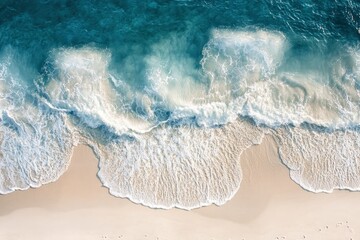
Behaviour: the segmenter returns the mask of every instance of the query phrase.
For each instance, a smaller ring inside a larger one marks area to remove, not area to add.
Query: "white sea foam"
[[[221,205],[234,194],[241,181],[241,171],[237,161],[241,151],[255,143],[247,141],[248,145],[234,146],[234,142],[241,143],[245,140],[238,138],[248,131],[255,132],[251,125],[242,125],[240,134],[236,133],[235,123],[231,123],[221,128],[210,128],[214,126],[234,122],[239,114],[252,117],[256,122],[265,124],[271,127],[292,124],[297,126],[307,122],[335,129],[352,126],[358,124],[358,90],[354,90],[358,80],[358,54],[350,49],[337,63],[340,70],[335,70],[329,74],[313,70],[302,72],[282,66],[288,44],[282,33],[260,31],[254,32],[214,31],[212,38],[205,47],[202,63],[203,71],[210,80],[209,85],[202,88],[193,90],[201,81],[196,82],[195,77],[186,77],[186,70],[193,71],[193,66],[190,61],[184,60],[178,64],[169,52],[149,57],[148,62],[149,69],[158,69],[149,75],[151,90],[168,102],[172,113],[170,120],[195,117],[197,124],[206,128],[202,129],[185,127],[175,128],[161,127],[132,141],[114,142],[100,149],[100,177],[113,195],[129,198],[133,201],[149,206],[166,208],[177,207],[188,209],[213,203]],[[336,189],[359,189],[357,161],[357,132],[337,130],[333,133],[311,131],[297,127],[293,130],[279,129],[276,135],[280,138],[282,160],[291,170],[292,179],[307,189],[315,192]],[[221,185],[212,177],[225,169],[226,174]],[[344,81],[342,89],[334,88],[332,82]]]
[[[264,133],[259,129],[245,122],[236,122],[223,127],[202,129],[188,126],[176,128],[164,126],[158,128],[133,140],[114,142],[105,146],[101,146],[97,151],[100,159],[100,170],[98,175],[105,186],[109,188],[111,194],[120,197],[126,197],[137,203],[156,208],[169,208],[176,207],[184,209],[191,209],[208,205],[213,203],[219,205],[223,204],[233,196],[239,188],[242,177],[240,165],[240,155],[242,151],[254,144],[260,143]]]
[[[150,130],[162,121],[194,117],[200,126],[213,126],[233,121],[240,115],[252,117],[255,122],[272,127],[289,124],[297,125],[307,122],[332,128],[340,128],[357,125],[360,121],[358,82],[360,69],[358,49],[350,49],[334,62],[328,72],[322,72],[318,69],[302,70],[285,65],[284,58],[291,45],[283,34],[264,30],[246,31],[214,30],[209,41],[204,48],[200,71],[196,69],[193,59],[184,53],[187,39],[171,35],[152,46],[152,50],[145,58],[145,84],[142,89],[133,89],[125,83],[131,79],[121,81],[116,74],[109,71],[110,53],[93,48],[63,49],[54,52],[54,62],[55,74],[50,74],[52,79],[46,88],[52,102],[56,107],[74,111],[90,126],[95,127],[105,124],[122,133],[131,130],[138,132],[145,132]],[[169,117],[158,117],[156,112],[160,108],[170,113]]]
[[[153,125],[129,113],[125,107],[124,98],[115,91],[112,80],[113,76],[108,72],[108,67],[110,56],[108,52],[90,48],[82,48],[80,49],[61,49],[54,52],[52,69],[48,70],[56,73],[50,75],[51,80],[45,89],[51,100],[51,104],[58,108],[64,109],[68,111],[74,111],[79,118],[90,127],[95,128],[104,124],[109,126],[120,133],[130,130],[141,132],[146,131]]]
[[[355,48],[349,48],[341,55],[325,60],[329,62],[329,70],[312,66],[306,67],[306,61],[301,69],[293,65],[288,65],[285,57],[288,49],[291,49],[291,44],[280,32],[254,31],[240,31],[216,30],[203,51],[202,68],[211,81],[210,91],[208,95],[227,104],[228,108],[225,112],[251,117],[258,123],[265,124],[271,127],[289,124],[298,125],[307,122],[332,128],[342,128],[356,125],[360,122],[359,113],[360,99],[358,82],[359,78],[359,50]],[[324,61],[323,56],[319,56],[319,64]]]
[[[189,117],[195,117],[198,124],[202,126],[212,126],[234,121],[238,114],[242,114],[247,100],[245,93],[255,88],[254,84],[267,80],[274,75],[277,68],[280,64],[287,47],[286,39],[280,32],[251,31],[214,30],[209,41],[204,48],[201,63],[202,68],[200,72],[195,68],[195,64],[191,58],[184,53],[187,41],[180,36],[172,36],[154,45],[151,53],[146,59],[148,71],[148,82],[151,92],[158,96],[169,108],[172,112],[171,119],[179,119]]]
[[[27,118],[20,120],[14,119],[10,116],[6,116],[16,124],[16,127],[5,126],[9,124],[0,125],[1,144],[0,157],[0,193],[4,194],[16,190],[23,190],[32,187],[38,187],[44,184],[57,180],[65,171],[68,167],[71,155],[73,143],[71,133],[64,128],[64,122],[60,115],[43,114],[35,108],[28,107],[26,111],[22,111],[22,114],[28,114]],[[3,112],[2,118],[4,121],[5,112]]]
[[[346,189],[360,191],[360,135],[358,131],[348,130],[337,130],[333,132],[306,128],[294,127],[296,128],[282,128],[277,130],[276,134],[280,148],[280,155],[283,162],[290,170],[290,175],[293,180],[307,190],[314,192],[331,192],[335,189]]]
[[[112,194],[152,207],[168,208],[175,207],[190,209],[215,203],[221,205],[233,196],[239,187],[242,177],[239,158],[243,150],[261,141],[264,131],[249,123],[238,121],[239,115],[252,118],[256,123],[272,128],[280,146],[280,153],[284,163],[290,168],[292,179],[305,188],[314,192],[342,189],[360,190],[358,159],[359,137],[357,127],[360,122],[360,55],[359,47],[349,47],[338,56],[330,56],[328,69],[307,66],[300,68],[293,64],[288,64],[287,54],[292,45],[281,32],[258,30],[214,30],[203,50],[203,54],[199,70],[193,59],[186,53],[187,41],[186,37],[171,34],[152,45],[144,60],[144,79],[121,79],[125,76],[131,78],[131,74],[120,73],[136,67],[125,64],[123,69],[109,69],[111,58],[109,51],[88,47],[54,49],[44,69],[44,81],[39,80],[38,89],[44,96],[25,92],[28,85],[26,78],[27,69],[20,71],[16,65],[21,65],[7,49],[0,57],[0,95],[1,119],[0,192],[4,193],[19,189],[34,187],[56,180],[67,168],[72,147],[75,143],[65,117],[79,119],[74,126],[94,148],[100,160],[99,177]],[[304,122],[323,127],[325,130],[302,128]],[[130,81],[138,81],[145,86],[131,86]],[[35,104],[30,99],[42,101]],[[292,124],[295,128],[285,127]]]
[[[20,71],[21,63],[17,58],[16,52],[8,48],[1,54],[0,61],[0,107],[1,111],[0,116],[0,193],[2,194],[11,192],[15,190],[22,190],[32,187],[38,187],[44,184],[57,180],[66,169],[69,163],[73,144],[72,135],[65,126],[64,117],[60,114],[47,112],[46,109],[27,100],[26,83],[22,76],[21,72],[24,71],[25,65]]]
[[[236,97],[241,96],[248,87],[259,81],[265,81],[272,77],[281,63],[288,44],[284,35],[279,32],[263,31],[264,30],[252,31],[213,30],[211,38],[203,50],[203,57],[201,63],[204,73],[210,78],[211,82],[210,92],[221,100],[232,100]]]

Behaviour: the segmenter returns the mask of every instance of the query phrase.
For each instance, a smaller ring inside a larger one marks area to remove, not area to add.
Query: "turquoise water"
[[[0,139],[1,143],[0,164],[0,193],[7,193],[56,181],[68,167],[73,146],[84,142],[92,147],[100,161],[99,177],[111,194],[153,207],[169,208],[176,207],[189,209],[214,203],[220,205],[232,197],[240,186],[242,175],[239,160],[242,151],[254,144],[259,144],[265,134],[272,134],[277,141],[282,162],[289,167],[291,178],[306,189],[316,192],[330,192],[334,189],[360,190],[359,145],[360,103],[360,4],[356,1],[130,1],[1,1],[0,6]]]

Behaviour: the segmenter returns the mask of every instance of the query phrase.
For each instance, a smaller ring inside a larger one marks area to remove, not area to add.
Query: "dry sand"
[[[244,152],[241,158],[244,178],[239,191],[231,201],[221,207],[213,206],[187,211],[177,209],[167,210],[153,209],[132,203],[128,200],[112,197],[96,177],[97,169],[97,162],[91,150],[85,146],[76,147],[69,170],[56,182],[42,187],[0,196],[0,239],[8,240],[17,239],[48,239],[87,239],[167,239],[171,240],[182,239],[220,240],[225,239],[316,239],[360,239],[360,193],[353,193],[346,191],[337,191],[331,194],[316,194],[305,191],[290,180],[288,170],[280,162],[274,142],[269,136],[260,145],[254,146]]]

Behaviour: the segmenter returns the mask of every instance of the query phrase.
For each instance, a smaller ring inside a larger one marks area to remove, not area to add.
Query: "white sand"
[[[253,146],[242,154],[242,162],[244,177],[240,190],[233,199],[221,207],[213,206],[187,211],[177,209],[169,210],[156,210],[135,204],[126,199],[120,199],[111,196],[96,177],[97,161],[88,147],[80,146],[76,148],[69,170],[56,182],[36,189],[0,196],[0,239],[10,240],[15,239],[62,239],[155,239],[199,239],[204,240],[241,239],[360,239],[360,193],[353,193],[346,191],[338,191],[331,194],[313,194],[302,189],[289,179],[288,171],[279,161],[276,147],[268,136],[260,146]]]

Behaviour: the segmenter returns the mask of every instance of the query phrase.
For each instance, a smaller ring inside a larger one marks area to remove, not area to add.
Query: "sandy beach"
[[[286,240],[360,240],[360,0],[333,1],[235,0],[230,1],[180,0],[171,1],[149,0],[133,1],[43,0],[22,1],[0,0],[0,240]]]
[[[290,179],[288,170],[280,161],[274,141],[268,135],[261,144],[250,148],[242,154],[241,161],[244,177],[240,188],[236,196],[223,206],[211,206],[189,211],[177,209],[167,210],[153,209],[133,203],[126,199],[114,198],[96,177],[98,163],[90,148],[83,145],[76,147],[68,171],[56,182],[41,187],[0,196],[0,239],[12,240],[19,239],[129,239],[198,239],[206,240],[249,239],[360,239],[360,206],[360,192],[336,191],[331,194],[315,194],[304,190]]]

